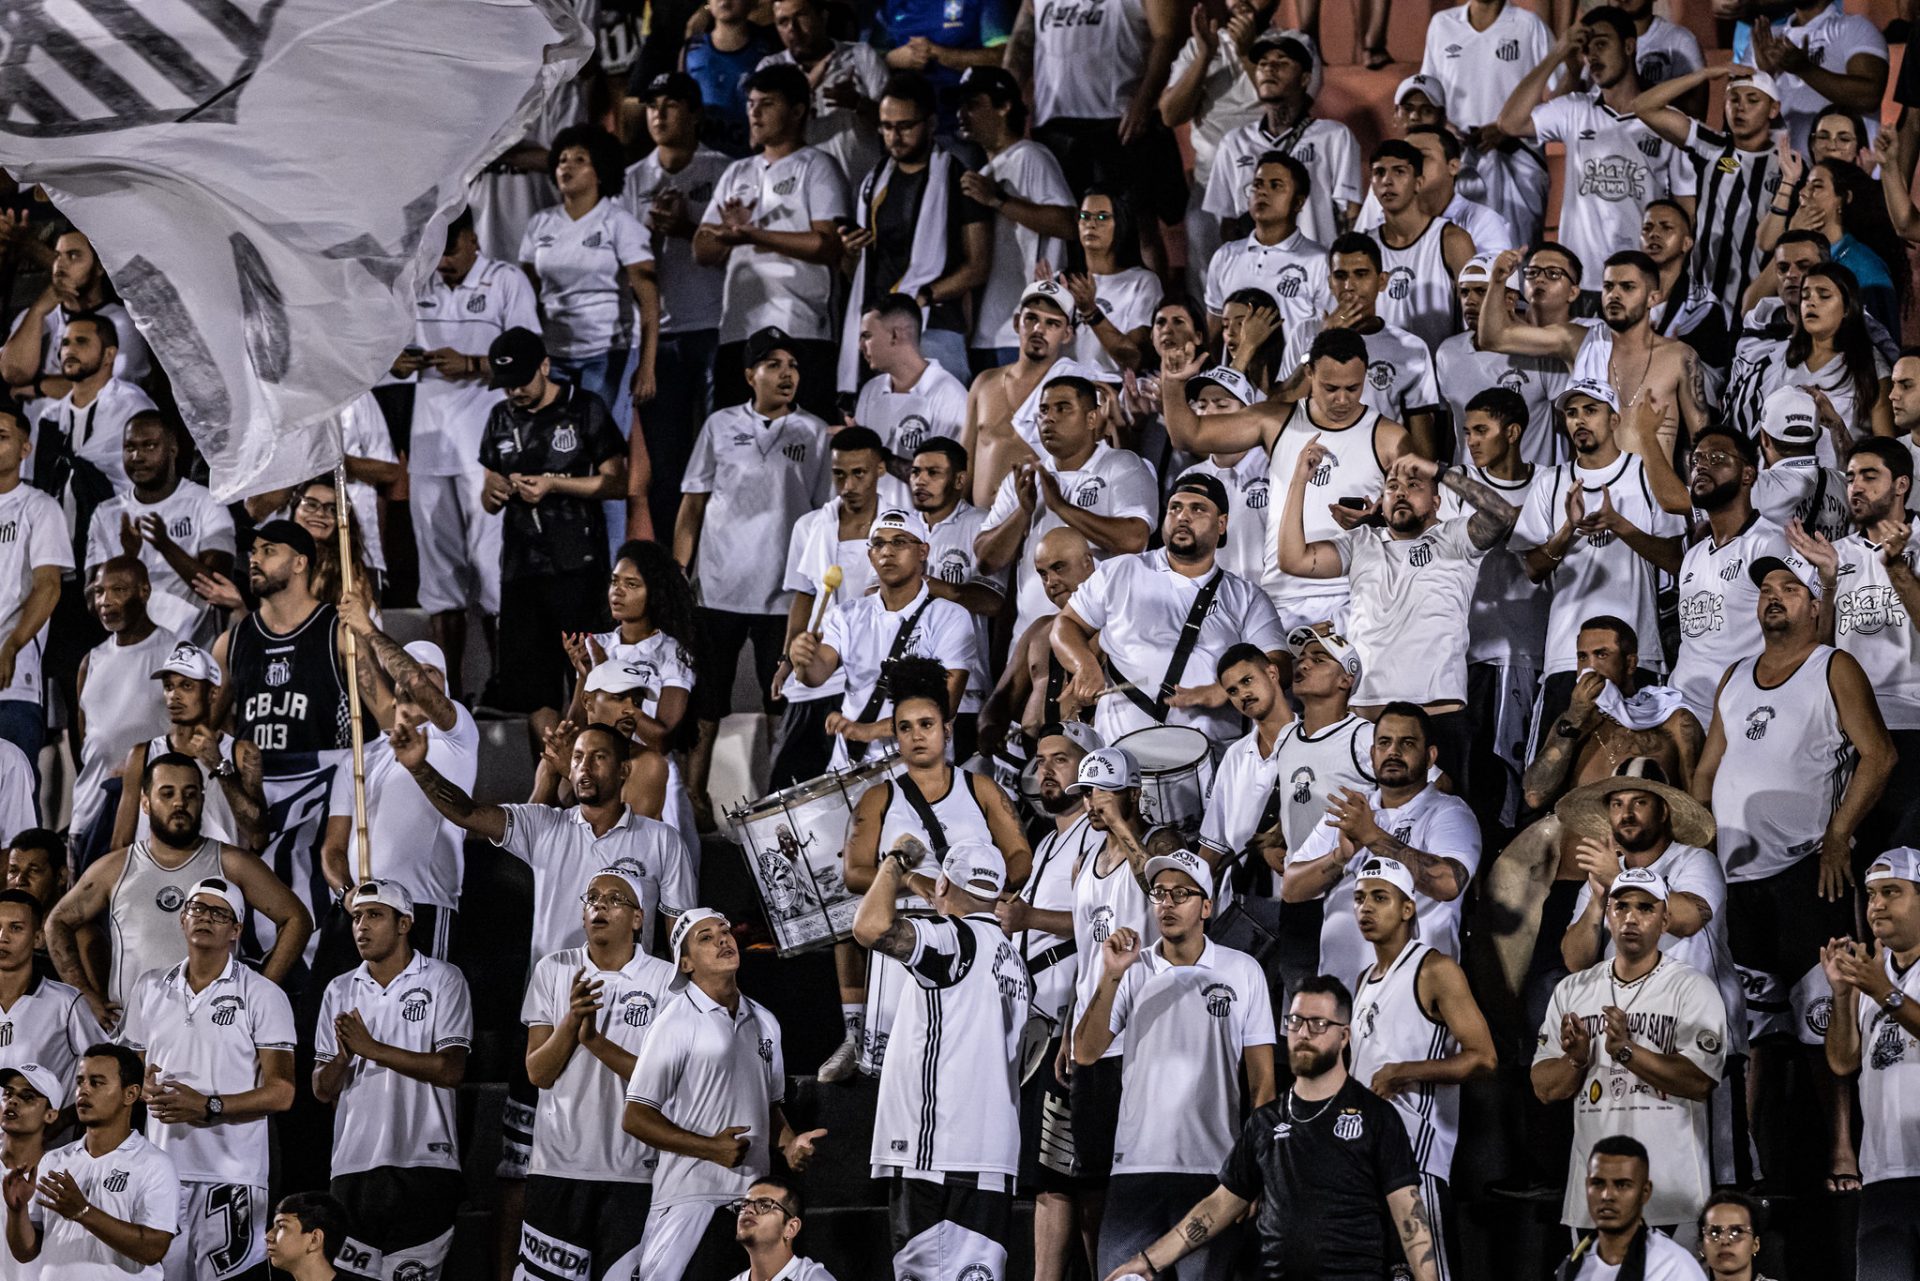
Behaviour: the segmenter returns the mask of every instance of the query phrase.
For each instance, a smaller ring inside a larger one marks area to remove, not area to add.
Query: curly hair
[[[644,582],[647,596],[646,617],[651,625],[689,650],[695,649],[694,592],[686,576],[665,545],[649,540],[631,540],[620,546],[614,564],[624,561],[632,563]]]
[[[612,134],[597,125],[579,124],[563,129],[555,136],[548,153],[546,170],[550,178],[554,177],[563,153],[576,147],[586,151],[595,171],[600,195],[604,199],[614,199],[622,193],[625,179],[625,156],[620,143]]]

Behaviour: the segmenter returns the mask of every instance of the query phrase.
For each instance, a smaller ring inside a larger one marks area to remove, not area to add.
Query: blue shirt
[[[1008,5],[1002,0],[884,0],[878,15],[877,44],[888,49],[904,46],[914,37],[923,37],[935,46],[972,50],[1004,44],[1009,37]],[[948,103],[948,93],[960,83],[960,70],[931,62],[924,71],[939,93],[942,127],[951,127],[956,110]]]
[[[772,30],[754,26],[750,39],[740,50],[728,53],[713,46],[711,33],[703,33],[688,41],[684,51],[684,70],[699,84],[703,102],[702,140],[733,157],[749,155],[745,82],[761,61],[783,48]]]
[[[1878,254],[1848,233],[1832,246],[1831,257],[1833,261],[1848,268],[1854,275],[1860,287],[1863,308],[1891,330],[1898,324],[1898,313],[1895,290],[1887,266]]]

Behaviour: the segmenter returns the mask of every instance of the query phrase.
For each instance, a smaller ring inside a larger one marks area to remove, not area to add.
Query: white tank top
[[[1263,585],[1276,603],[1305,597],[1347,592],[1347,578],[1301,579],[1277,571],[1277,532],[1299,454],[1317,433],[1328,454],[1308,481],[1303,523],[1307,543],[1335,538],[1341,532],[1327,508],[1342,498],[1376,499],[1383,493],[1385,473],[1379,462],[1376,440],[1381,413],[1369,407],[1352,426],[1339,430],[1327,430],[1311,420],[1308,400],[1299,402],[1272,446],[1268,485],[1273,498],[1266,560],[1271,572]]]
[[[1145,892],[1124,857],[1104,876],[1099,873],[1099,856],[1105,842],[1092,842],[1080,874],[1074,883],[1073,918],[1077,952],[1082,961],[1075,983],[1074,1024],[1091,1003],[1103,975],[1101,955],[1106,940],[1117,928],[1131,928],[1138,933],[1143,951],[1158,940],[1157,922],[1149,907]],[[1117,1034],[1103,1058],[1116,1057],[1125,1051],[1125,1031]]]
[[[1459,1044],[1445,1024],[1433,1020],[1419,1004],[1416,979],[1433,947],[1413,940],[1379,980],[1373,980],[1371,964],[1358,976],[1354,989],[1352,1021],[1353,1047],[1351,1073],[1362,1085],[1369,1085],[1378,1069],[1390,1063],[1442,1060],[1458,1052]],[[1416,1162],[1423,1173],[1443,1180],[1450,1179],[1451,1162],[1458,1137],[1459,1086],[1420,1082],[1390,1099],[1405,1125]]]
[[[1035,20],[1033,123],[1036,127],[1055,119],[1119,120],[1124,115],[1145,67],[1149,30],[1142,0],[1039,0]]]
[[[1837,707],[1827,681],[1834,649],[1818,644],[1792,675],[1774,689],[1762,689],[1754,679],[1755,658],[1740,659],[1730,669],[1717,704],[1728,746],[1714,780],[1712,808],[1719,825],[1718,851],[1729,883],[1762,879],[1780,873],[1817,852],[1828,823],[1843,794],[1852,770],[1854,750],[1840,727]]]
[[[1602,321],[1583,320],[1576,322],[1586,325],[1587,333],[1576,353],[1570,378],[1574,382],[1586,380],[1605,383],[1610,382],[1610,369],[1614,340],[1613,330]]]
[[[939,850],[964,842],[994,843],[984,812],[972,790],[971,775],[960,769],[950,767],[951,783],[946,794],[937,800],[928,797],[929,808],[944,830],[944,839],[937,842],[905,795],[902,785],[907,780],[904,773],[886,783],[889,793],[879,839],[878,852],[881,856],[893,849],[902,836],[913,836],[934,852],[916,869],[931,877],[938,877]],[[925,909],[930,906],[916,894],[901,896],[900,905]]]
[[[1389,324],[1405,330],[1425,342],[1431,352],[1444,340],[1460,330],[1460,319],[1451,274],[1443,257],[1444,228],[1453,225],[1449,219],[1435,215],[1421,235],[1405,248],[1393,249],[1384,239],[1384,228],[1376,228],[1371,234],[1382,250],[1384,282],[1377,304],[1378,315]]]
[[[134,746],[150,735],[166,730],[168,721],[159,685],[151,675],[177,643],[173,634],[157,628],[146,639],[131,645],[117,645],[112,637],[88,653],[88,674],[79,702],[86,729],[79,773],[74,785],[70,830],[77,836],[88,830],[106,804],[104,788],[112,771],[123,765]]]
[[[1074,864],[1083,854],[1090,859],[1103,842],[1103,835],[1093,829],[1089,818],[1083,813],[1066,828],[1050,831],[1034,848],[1031,872],[1016,896],[1040,911],[1073,911],[1075,899]],[[1030,929],[1022,931],[1014,940],[1032,978],[1035,1008],[1048,1017],[1058,1019],[1072,998],[1079,960],[1073,938]],[[1055,951],[1061,948],[1067,949],[1063,956]]]
[[[237,824],[223,786],[213,777],[204,763],[196,760],[203,786],[202,833],[207,839],[238,845]],[[167,735],[163,733],[149,740],[146,745],[146,760],[150,762],[159,756],[174,750]],[[144,810],[139,810],[133,839],[144,843],[150,838],[151,820]],[[222,733],[219,750],[223,759],[231,760],[234,744],[233,736]]]
[[[178,916],[190,888],[202,879],[222,875],[221,847],[218,841],[204,838],[196,851],[179,867],[169,871],[154,861],[148,843],[142,840],[130,846],[122,873],[110,896],[108,914],[112,955],[108,1001],[123,1004],[138,977],[148,969],[168,967],[186,958],[187,947]]]

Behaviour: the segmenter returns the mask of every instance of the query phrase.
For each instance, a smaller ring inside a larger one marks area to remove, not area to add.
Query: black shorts
[[[1861,1190],[1858,1214],[1856,1259],[1858,1281],[1903,1281],[1920,1273],[1920,1178],[1907,1177],[1866,1183]]]
[[[1728,883],[1726,909],[1729,951],[1737,967],[1776,977],[1783,984],[1790,987],[1818,963],[1820,950],[1830,939],[1849,933],[1851,926],[1850,896],[1831,903],[1818,895],[1819,856],[1811,855],[1772,877]]]
[[[501,711],[529,713],[542,708],[563,709],[570,703],[575,674],[562,643],[562,633],[600,630],[606,625],[605,570],[597,566],[567,573],[503,581],[498,629],[499,665],[486,699]]]
[[[1094,183],[1110,184],[1127,192],[1135,217],[1143,223],[1150,217],[1168,226],[1182,222],[1189,194],[1176,138],[1155,118],[1141,137],[1125,145],[1118,139],[1118,120],[1054,119],[1033,130],[1033,138],[1054,154],[1072,191],[1078,196]]]
[[[697,720],[717,722],[734,710],[732,703],[738,660],[742,649],[751,641],[754,652],[755,684],[758,691],[758,709],[771,715],[775,709],[769,688],[780,661],[785,639],[786,616],[747,614],[700,607],[696,609],[696,679],[692,702]]]
[[[527,1178],[519,1250],[520,1267],[531,1277],[553,1278],[585,1277],[593,1281],[612,1276],[624,1281],[638,1271],[641,1239],[651,1204],[652,1184],[575,1180],[532,1174]]]
[[[1103,1187],[1111,1176],[1120,1104],[1124,1056],[1116,1055],[1086,1066],[1074,1065],[1071,1078],[1071,1110],[1074,1147],[1082,1183],[1086,1186]]]
[[[333,1176],[329,1191],[346,1207],[349,1235],[339,1264],[343,1267],[372,1253],[388,1257],[403,1254],[425,1260],[423,1248],[438,1242],[441,1262],[451,1246],[451,1234],[466,1189],[462,1171],[434,1168],[387,1168]]]

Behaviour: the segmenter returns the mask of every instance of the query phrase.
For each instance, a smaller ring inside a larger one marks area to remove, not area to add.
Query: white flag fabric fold
[[[463,206],[468,183],[492,158],[520,139],[552,91],[573,77],[592,50],[592,36],[560,0],[9,0],[0,14],[0,163],[24,184],[37,183],[90,239],[131,314],[170,377],[184,420],[212,467],[214,492],[224,499],[284,486],[330,468],[341,455],[336,415],[382,375],[413,333],[415,289],[442,254],[445,224]]]

